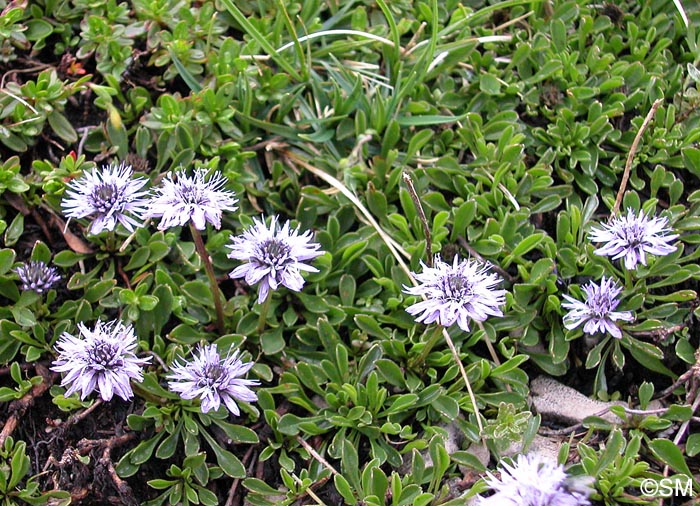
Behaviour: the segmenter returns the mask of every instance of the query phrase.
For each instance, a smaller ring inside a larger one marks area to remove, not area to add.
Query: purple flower
[[[323,254],[318,243],[312,242],[312,233],[307,231],[300,235],[298,228],[292,230],[288,220],[280,229],[277,225],[277,217],[273,216],[269,229],[262,220],[254,219],[254,226],[248,229],[240,236],[232,239],[233,243],[228,246],[231,251],[227,257],[247,262],[233,270],[228,276],[235,279],[244,277],[246,282],[251,286],[260,282],[258,302],[263,302],[268,295],[270,289],[276,290],[280,284],[294,291],[300,291],[305,283],[300,271],[318,272],[318,269],[303,262]]]
[[[91,332],[83,323],[77,323],[81,338],[65,333],[60,338],[56,345],[58,358],[53,364],[52,371],[67,373],[61,382],[62,386],[70,385],[65,394],[68,397],[80,389],[81,399],[85,399],[93,390],[98,389],[101,397],[105,401],[111,400],[114,394],[126,400],[134,396],[129,380],[143,381],[142,366],[148,364],[151,358],[140,359],[135,356],[137,341],[132,326],[116,321],[106,323],[98,321]]]
[[[456,256],[452,265],[442,261],[439,256],[435,256],[433,268],[423,264],[423,272],[414,276],[421,284],[414,287],[404,286],[404,293],[423,296],[427,299],[409,306],[406,310],[411,315],[419,315],[415,321],[427,324],[435,322],[447,328],[456,322],[461,329],[469,332],[469,320],[484,321],[490,316],[504,316],[500,308],[505,304],[505,290],[495,288],[503,281],[497,274],[489,272],[490,266],[471,259],[460,260]]]
[[[32,290],[40,294],[49,290],[55,283],[61,279],[56,268],[48,266],[43,262],[31,260],[13,270],[18,274],[22,286],[22,290]]]
[[[567,329],[573,329],[583,324],[583,332],[593,335],[598,332],[604,333],[606,332],[616,338],[622,338],[621,331],[615,322],[619,320],[630,322],[635,318],[630,311],[614,311],[620,302],[616,299],[622,290],[612,278],[608,279],[603,277],[599,286],[591,281],[582,288],[585,294],[585,302],[581,302],[567,295],[562,296],[569,302],[560,305],[570,310],[564,317],[564,324]]]
[[[646,254],[664,256],[675,251],[678,247],[668,244],[677,238],[678,234],[670,234],[671,230],[665,217],[649,218],[641,210],[637,216],[632,209],[628,209],[627,215],[612,218],[609,224],[602,224],[603,229],[593,229],[590,235],[591,241],[606,243],[595,251],[596,255],[609,256],[615,259],[623,258],[626,269],[634,269],[638,262],[646,266]]]
[[[154,189],[154,194],[148,205],[147,216],[152,217],[162,217],[157,229],[162,230],[177,226],[184,226],[191,220],[196,229],[204,231],[207,221],[216,228],[220,230],[223,211],[235,211],[237,200],[232,191],[222,189],[228,180],[217,170],[207,179],[208,170],[203,168],[197,168],[192,177],[188,177],[184,170],[179,172],[173,178],[173,173],[169,173],[164,179],[161,187]]]
[[[89,229],[89,234],[98,234],[104,230],[113,231],[119,222],[128,230],[132,233],[135,227],[142,224],[135,220],[142,220],[146,202],[142,197],[148,192],[139,190],[148,182],[143,178],[132,179],[133,172],[131,166],[123,164],[117,165],[104,166],[101,171],[95,168],[69,183],[66,195],[61,204],[66,217],[73,218],[94,217]]]
[[[193,399],[197,397],[201,399],[201,410],[204,414],[211,410],[217,410],[220,406],[222,401],[234,415],[239,415],[240,411],[235,401],[253,402],[257,400],[256,394],[248,387],[261,384],[257,380],[239,379],[246,374],[254,364],[253,362],[245,363],[238,359],[238,350],[226,358],[222,358],[217,351],[217,346],[214,344],[198,348],[198,355],[194,356],[191,361],[180,364],[174,364],[168,377],[170,390],[179,393],[183,399]]]
[[[569,477],[562,466],[545,460],[537,454],[519,456],[512,465],[500,464],[500,479],[489,473],[485,481],[496,492],[488,498],[479,497],[477,506],[587,506],[591,504],[588,500],[591,490],[589,485],[594,480],[589,477]]]

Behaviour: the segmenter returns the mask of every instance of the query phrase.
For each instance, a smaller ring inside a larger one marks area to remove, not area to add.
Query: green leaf
[[[345,306],[352,306],[355,297],[356,287],[356,282],[354,276],[347,274],[343,274],[340,279],[339,286],[339,294],[341,299],[341,303]]]
[[[38,41],[47,37],[53,32],[53,25],[46,21],[42,19],[31,19],[26,22],[27,30],[25,33],[28,40],[34,41]]]
[[[158,298],[152,295],[143,295],[138,298],[138,307],[142,310],[147,311],[151,311],[155,309],[159,302]]]
[[[272,487],[262,480],[255,478],[247,478],[242,481],[242,485],[248,490],[255,493],[266,496],[279,496],[282,492]]]
[[[700,177],[700,149],[693,147],[687,147],[681,150],[684,165],[687,170],[697,177]]]
[[[279,326],[275,328],[264,332],[260,338],[260,342],[262,350],[265,355],[274,355],[283,351],[286,345],[283,335],[283,326]]]
[[[144,463],[150,459],[155,448],[166,433],[162,430],[160,433],[156,433],[153,437],[145,441],[143,441],[132,450],[126,454],[130,463],[138,466]]]
[[[150,248],[147,246],[141,246],[134,252],[133,252],[129,261],[125,267],[124,265],[124,270],[128,271],[136,269],[145,265],[148,260],[150,253]]]
[[[688,438],[686,442],[686,453],[688,457],[694,457],[700,453],[700,434],[691,434]]]
[[[201,85],[196,79],[182,63],[170,46],[168,50],[171,59],[175,67],[185,83],[190,89],[192,91],[196,93],[200,92],[203,89]]]
[[[51,260],[51,252],[47,245],[41,241],[37,241],[34,245],[31,255],[31,260],[44,262],[47,266]]]
[[[463,121],[467,117],[469,113],[465,113],[465,114],[457,116],[428,115],[410,116],[406,116],[398,117],[397,120],[400,126],[404,127],[421,126],[428,126],[452,123]]]
[[[14,262],[16,256],[14,250],[8,248],[0,250],[0,275],[4,274],[10,270]]]
[[[64,250],[57,253],[54,257],[53,263],[58,266],[63,267],[71,267],[77,263],[81,260],[85,258],[85,255],[80,255],[70,250]]]
[[[112,290],[112,289],[116,284],[116,280],[112,279],[100,281],[89,287],[85,292],[83,298],[89,302],[94,303],[106,297]]]
[[[233,478],[246,478],[246,472],[245,468],[239,459],[232,453],[220,447],[211,435],[207,431],[204,427],[200,427],[200,434],[202,434],[209,444],[215,454],[217,462],[226,475]]]
[[[641,409],[646,409],[653,395],[654,391],[654,384],[649,382],[645,381],[639,386],[638,395]]]
[[[377,337],[384,339],[389,339],[389,335],[388,332],[381,328],[374,318],[374,317],[367,315],[361,314],[357,314],[354,319],[355,323],[364,331],[369,335]]]
[[[405,373],[393,360],[385,359],[378,359],[375,364],[380,375],[388,382],[394,386],[401,388],[406,388],[405,377]]]
[[[663,418],[675,421],[681,421],[681,422],[689,420],[693,415],[693,411],[690,406],[684,406],[673,404],[668,409],[662,416]]]
[[[78,137],[76,131],[66,117],[62,114],[55,110],[48,115],[48,123],[56,134],[63,140],[70,144],[76,143],[78,141]]]
[[[213,307],[214,304],[211,290],[208,284],[202,281],[195,280],[197,281],[190,281],[183,284],[181,288],[182,293],[186,295],[191,300],[205,307]]]
[[[449,420],[453,420],[457,418],[459,414],[459,404],[453,399],[447,395],[443,394],[433,401],[432,406],[435,409],[447,419]]]
[[[390,406],[382,412],[379,416],[386,416],[404,411],[409,410],[410,407],[415,406],[418,399],[418,395],[410,393],[399,395],[394,398]]]
[[[537,247],[546,237],[544,233],[537,233],[528,236],[521,240],[518,244],[513,250],[511,254],[512,256],[517,257],[522,256],[529,252],[533,249]]]
[[[173,304],[173,300],[172,289],[167,285],[163,284],[157,286],[152,294],[159,300],[156,306],[153,310],[153,329],[155,334],[159,335],[163,328],[170,318]]]
[[[347,504],[357,504],[357,499],[353,492],[353,489],[348,481],[344,476],[340,474],[336,474],[334,477],[334,484],[337,490],[341,495]]]
[[[214,423],[222,429],[231,440],[231,441],[236,443],[257,444],[259,441],[257,434],[252,430],[244,426],[232,424],[220,419],[214,419]]]
[[[497,367],[492,370],[490,375],[496,377],[505,375],[511,371],[517,368],[529,358],[527,355],[516,355],[501,365]]]
[[[664,463],[676,471],[684,474],[692,478],[692,474],[679,447],[671,441],[667,439],[655,439],[649,442],[649,447],[656,457]]]
[[[180,431],[182,427],[180,423],[173,433],[168,435],[158,447],[155,453],[155,456],[160,459],[168,459],[173,456],[177,448],[178,443],[180,438]]]
[[[24,217],[21,213],[16,215],[6,230],[4,237],[5,245],[8,246],[14,245],[19,239],[22,235],[24,231]]]
[[[489,95],[499,95],[501,92],[501,81],[496,77],[490,74],[482,74],[480,77],[480,90]]]

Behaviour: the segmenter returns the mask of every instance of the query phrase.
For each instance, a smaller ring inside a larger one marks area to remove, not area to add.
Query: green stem
[[[265,329],[267,316],[271,304],[272,296],[272,290],[270,290],[267,295],[265,299],[260,306],[259,316],[257,330],[257,335],[261,336],[263,330]]]
[[[115,253],[117,250],[117,242],[116,233],[113,231],[108,231],[105,240],[105,248],[107,252],[111,253]]]
[[[626,290],[630,290],[633,288],[633,284],[632,273],[628,269],[624,268],[625,286]]]
[[[206,273],[209,279],[217,317],[217,328],[220,334],[225,334],[224,319],[224,315],[220,292],[210,257],[206,250],[201,234],[191,223],[190,228],[195,244],[196,249],[201,258],[205,268]]]
[[[443,327],[437,324],[433,331],[428,338],[423,347],[419,355],[414,358],[413,360],[409,360],[409,366],[412,368],[421,366],[424,362],[432,349],[438,342],[442,336],[443,331]]]

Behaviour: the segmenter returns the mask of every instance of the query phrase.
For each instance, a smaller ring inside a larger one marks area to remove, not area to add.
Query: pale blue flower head
[[[490,316],[503,316],[501,308],[505,303],[506,290],[497,288],[503,280],[495,273],[489,272],[490,266],[473,259],[460,260],[456,256],[451,264],[444,262],[436,255],[432,268],[423,263],[423,271],[414,275],[420,285],[413,287],[404,286],[404,292],[410,294],[424,296],[425,300],[416,303],[405,309],[409,314],[417,316],[416,321],[427,324],[436,323],[448,328],[455,323],[464,331],[469,331],[469,320],[484,321]]]
[[[55,283],[61,279],[56,268],[48,266],[43,261],[37,261],[31,260],[14,269],[18,275],[21,283],[22,290],[26,291],[31,290],[41,294],[53,287]]]
[[[133,171],[131,165],[122,164],[105,166],[100,170],[96,168],[83,174],[78,178],[70,182],[61,205],[65,216],[69,218],[81,218],[92,217],[93,220],[89,227],[89,234],[98,234],[103,231],[113,231],[119,222],[129,231],[133,232],[135,226],[141,226],[141,221],[146,210],[145,191],[140,191],[148,180],[141,178],[132,179]]]
[[[316,268],[303,262],[324,254],[320,249],[320,244],[312,242],[313,236],[309,230],[300,235],[298,228],[292,229],[289,220],[281,226],[277,225],[277,216],[273,216],[269,228],[262,219],[254,219],[254,225],[243,232],[242,236],[232,237],[232,243],[227,247],[231,250],[227,257],[246,262],[232,271],[229,276],[234,279],[243,277],[250,286],[259,283],[258,302],[264,302],[270,290],[276,290],[281,284],[294,291],[300,291],[305,283],[300,272],[319,272]]]
[[[227,178],[217,171],[210,174],[208,170],[203,168],[198,168],[190,178],[183,169],[175,174],[171,172],[164,178],[160,187],[154,189],[152,197],[148,204],[147,216],[161,218],[158,229],[163,230],[178,226],[183,226],[191,222],[197,230],[204,230],[208,221],[215,229],[220,229],[223,211],[235,211],[237,199],[232,191],[223,188],[227,183]]]
[[[66,373],[61,383],[62,387],[68,385],[65,395],[69,396],[78,391],[81,391],[81,399],[85,399],[95,389],[99,390],[101,398],[105,401],[110,401],[115,394],[125,400],[134,397],[130,380],[143,381],[142,367],[150,362],[151,357],[140,359],[135,354],[137,340],[132,326],[115,321],[105,323],[98,321],[92,331],[82,323],[78,323],[80,337],[65,333],[61,336],[56,344],[58,358],[53,363],[52,371]]]
[[[627,215],[613,217],[608,224],[602,224],[602,229],[593,229],[589,238],[594,242],[606,243],[601,247],[595,250],[596,254],[602,256],[611,256],[614,260],[623,258],[625,267],[630,270],[635,268],[637,264],[646,265],[646,254],[664,256],[676,251],[677,247],[669,243],[677,238],[678,234],[670,234],[671,230],[665,217],[647,217],[642,210],[637,216],[632,209],[628,209]]]
[[[217,346],[213,344],[198,348],[198,352],[189,362],[177,363],[172,366],[168,384],[171,391],[179,393],[182,398],[188,400],[196,398],[201,398],[201,410],[204,414],[211,410],[217,411],[222,403],[235,415],[239,415],[240,411],[236,401],[253,402],[257,400],[257,395],[248,387],[258,385],[259,381],[239,378],[252,369],[253,362],[245,363],[238,358],[238,350],[228,357],[221,357],[217,350]]]
[[[589,477],[569,477],[563,467],[552,461],[548,461],[536,454],[518,456],[512,465],[501,463],[500,468],[500,479],[489,473],[486,482],[495,493],[487,498],[479,497],[477,506],[589,506],[588,497],[591,491],[588,485],[593,480]]]
[[[564,316],[564,324],[567,329],[573,329],[583,324],[583,331],[588,334],[607,333],[616,338],[622,338],[622,333],[616,322],[621,321],[632,321],[634,317],[630,311],[615,311],[619,303],[618,296],[623,289],[611,278],[607,279],[603,277],[599,285],[591,281],[582,288],[585,294],[585,301],[581,302],[567,295],[562,296],[568,301],[560,305],[570,311]]]

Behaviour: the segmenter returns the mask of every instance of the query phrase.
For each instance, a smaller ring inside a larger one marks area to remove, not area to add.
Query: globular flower
[[[567,329],[573,329],[583,324],[583,332],[593,335],[598,332],[607,333],[616,338],[622,338],[622,332],[615,322],[620,321],[632,321],[634,317],[630,311],[614,311],[619,304],[617,297],[623,289],[612,278],[608,279],[603,277],[599,286],[591,281],[582,288],[585,294],[585,301],[581,302],[567,295],[562,295],[568,302],[560,304],[570,310],[564,317],[564,324]]]
[[[609,256],[615,259],[623,258],[626,269],[634,269],[638,263],[646,266],[646,254],[664,256],[675,251],[678,247],[668,244],[679,236],[671,233],[666,217],[659,217],[649,218],[641,210],[637,216],[632,209],[628,209],[627,215],[615,217],[607,224],[602,224],[602,229],[593,229],[590,235],[591,241],[605,243],[602,247],[595,250],[596,255]]]
[[[254,219],[254,225],[241,235],[232,239],[233,243],[227,246],[231,251],[227,257],[248,262],[236,268],[228,275],[232,278],[244,278],[250,286],[260,283],[259,287],[258,302],[263,302],[268,295],[270,289],[276,290],[281,284],[294,291],[300,291],[305,283],[300,271],[319,272],[316,268],[303,262],[324,254],[320,249],[320,244],[312,242],[312,234],[309,230],[299,235],[299,228],[292,229],[288,220],[279,228],[276,215],[268,228],[263,220]]]
[[[21,284],[22,290],[31,290],[41,294],[52,288],[55,283],[61,279],[56,268],[48,266],[42,261],[37,261],[31,260],[13,270],[18,274]]]
[[[519,456],[512,465],[504,463],[500,465],[500,479],[489,473],[485,481],[495,493],[487,498],[479,497],[478,506],[590,506],[588,498],[591,492],[589,485],[593,480],[589,477],[569,477],[563,467],[547,460],[536,454]]]
[[[180,394],[182,398],[187,399],[201,398],[201,410],[204,414],[211,410],[217,410],[220,406],[222,401],[229,410],[235,415],[239,415],[240,411],[236,401],[255,402],[258,396],[248,386],[260,385],[259,381],[239,378],[248,372],[254,364],[253,362],[244,363],[238,357],[238,350],[231,355],[222,358],[218,352],[216,344],[199,347],[198,353],[188,362],[174,364],[168,377],[170,390]]]
[[[132,179],[133,171],[131,165],[122,164],[116,165],[104,166],[101,171],[95,168],[69,183],[66,192],[66,196],[61,203],[65,216],[71,218],[79,218],[92,217],[93,220],[89,227],[89,234],[98,234],[105,230],[112,232],[119,222],[132,233],[135,226],[141,226],[138,220],[142,220],[145,212],[146,201],[143,197],[147,192],[141,190],[148,180],[141,178]]]
[[[152,217],[162,217],[157,229],[163,230],[177,226],[183,226],[191,221],[197,230],[204,230],[208,221],[211,225],[220,230],[223,211],[235,211],[237,199],[232,191],[222,189],[228,181],[218,170],[207,177],[209,170],[202,168],[197,168],[192,177],[187,176],[184,170],[176,174],[170,173],[164,178],[161,187],[155,189],[148,206],[147,216]]]
[[[484,321],[490,316],[504,316],[500,308],[505,304],[505,290],[496,288],[503,280],[495,273],[489,272],[490,266],[471,259],[460,260],[456,257],[451,265],[441,260],[439,256],[435,256],[432,268],[423,263],[423,272],[414,274],[420,285],[413,287],[404,286],[404,293],[425,296],[426,300],[415,303],[406,309],[408,313],[417,317],[416,321],[427,324],[435,322],[448,328],[456,322],[461,329],[469,332],[469,320]]]
[[[56,344],[58,359],[53,362],[52,371],[67,373],[61,382],[62,386],[70,385],[65,394],[67,397],[80,390],[83,400],[95,389],[99,390],[101,398],[105,401],[111,400],[114,394],[128,401],[133,395],[130,380],[143,381],[142,367],[150,362],[151,357],[140,359],[135,354],[137,340],[132,326],[115,321],[105,323],[98,321],[92,331],[82,323],[78,323],[80,337],[64,332]]]

